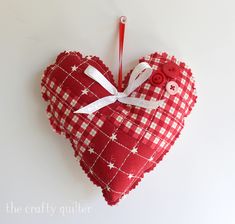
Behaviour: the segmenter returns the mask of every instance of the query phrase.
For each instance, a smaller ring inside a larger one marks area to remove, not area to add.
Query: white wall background
[[[0,0],[0,125],[0,223],[14,223],[101,223],[106,224],[115,223],[204,224],[235,224],[235,104],[235,56],[235,4],[233,0],[180,0],[176,1],[144,0],[92,0],[39,0]],[[91,184],[74,159],[71,146],[65,139],[53,133],[45,114],[45,105],[41,98],[39,85],[42,72],[47,65],[52,63],[58,53],[64,50],[78,50],[85,54],[94,54],[100,56],[116,75],[117,69],[117,18],[125,14],[128,18],[126,34],[124,71],[129,70],[139,57],[155,51],[166,51],[182,59],[192,67],[196,78],[199,98],[197,104],[187,122],[181,137],[155,171],[147,175],[136,190],[132,191],[118,206],[112,207],[107,206],[101,195],[100,189]],[[18,212],[8,213],[5,207],[11,203],[19,209],[39,207],[43,202],[58,209],[64,206],[69,206],[76,202],[86,211],[74,215],[57,213],[51,216],[45,212],[41,214]]]

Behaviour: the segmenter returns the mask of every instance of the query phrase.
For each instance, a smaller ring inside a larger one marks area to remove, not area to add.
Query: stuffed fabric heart
[[[110,93],[101,85],[93,79],[85,74],[86,67],[91,66],[97,70],[114,86],[116,86],[111,72],[98,57],[92,56],[83,57],[80,52],[63,52],[57,58],[55,64],[49,66],[44,73],[41,84],[42,97],[48,102],[47,112],[50,122],[54,130],[58,133],[65,136],[70,140],[76,157],[78,157],[82,168],[93,183],[102,188],[103,196],[109,205],[115,205],[123,196],[136,187],[146,172],[151,171],[169,150],[179,136],[184,124],[185,119],[191,111],[196,101],[196,96],[194,82],[191,71],[184,63],[178,61],[165,53],[154,53],[140,59],[139,62],[145,62],[149,64],[153,70],[151,76],[130,94],[130,96],[142,99],[154,101],[164,100],[162,104],[155,109],[150,109],[123,103],[116,101],[90,114],[73,113],[78,109],[84,107],[97,100],[110,95]],[[124,88],[127,87],[132,71],[130,71],[123,82]]]

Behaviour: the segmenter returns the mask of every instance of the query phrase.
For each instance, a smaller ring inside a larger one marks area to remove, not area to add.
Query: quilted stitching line
[[[67,54],[62,57],[64,58],[61,58],[59,63],[57,63],[55,62],[53,67],[57,65],[60,65],[68,56],[72,55],[76,55],[78,58],[77,54],[76,54],[72,52],[67,52]],[[53,72],[54,68],[52,68],[50,72],[49,71],[47,79],[49,82],[51,74]]]
[[[58,102],[64,102],[64,103],[67,107],[68,113],[71,113],[72,107],[71,108],[69,103],[70,102],[68,102],[62,98],[58,96],[60,95],[56,94],[58,93],[49,88],[47,84],[44,85],[47,87],[47,91],[51,92],[55,97],[59,99]],[[71,132],[70,135],[71,135],[76,139],[79,141],[80,139]],[[59,120],[55,117],[53,118],[56,120],[57,120],[59,124],[62,122]],[[87,117],[86,122],[87,120],[89,124],[90,121],[93,121],[93,119],[89,120]],[[86,129],[85,127],[83,133],[84,133],[89,126],[87,125]],[[56,105],[54,106],[58,107],[59,103]],[[68,92],[64,92],[65,95]],[[62,127],[62,130],[64,130],[64,127]],[[69,125],[71,123],[68,123],[68,127]],[[50,105],[51,106],[52,106],[51,102]],[[94,117],[93,117],[94,119],[96,118]],[[99,118],[98,121],[100,120]],[[83,120],[82,118],[81,120]],[[81,133],[80,134],[81,136]]]
[[[94,172],[91,174],[95,177],[96,177],[97,180],[102,183],[106,186],[105,188],[103,188],[100,186],[102,189],[106,189],[107,187],[107,184]],[[123,194],[123,192],[117,191],[113,189],[110,187],[109,186],[109,190],[110,190],[115,193],[119,194]],[[81,159],[86,167],[89,169],[89,166],[83,159],[82,157]]]
[[[137,178],[142,179],[142,174],[140,177],[138,176],[146,166],[149,161],[150,163],[150,161],[146,159],[146,161],[144,165],[138,170],[136,174],[133,178],[130,184],[126,187],[124,191],[120,192],[113,189],[111,189],[113,192],[118,193],[123,195],[128,191],[132,189],[128,189],[133,185]],[[127,174],[126,172],[121,169],[127,158],[126,158],[118,169],[118,170],[114,176],[111,181],[109,181],[108,185],[101,179],[99,177],[95,172],[93,172],[93,176],[106,186],[106,187],[102,189],[110,189],[109,185],[112,181],[112,180],[116,178],[116,175],[120,172]],[[174,128],[175,132],[176,132],[184,126],[184,123],[178,122],[175,117],[166,111],[165,108],[158,108],[162,111],[161,112],[167,115],[166,118],[169,117],[177,123],[180,127],[176,128]],[[139,145],[140,142],[143,138],[147,132],[148,132],[152,133],[150,134],[156,136],[155,134],[150,131],[149,132],[150,126],[146,128],[141,128],[145,131],[139,140],[135,145]],[[173,139],[170,141],[165,142],[167,146],[164,150],[162,150],[158,157],[159,158],[164,154],[166,153],[168,146],[176,139]],[[123,125],[124,121],[128,120],[127,116],[126,116],[122,118],[124,119],[123,120],[115,131],[114,133],[116,133],[121,126]],[[99,157],[107,163],[108,163],[101,155],[102,153],[98,154],[98,153],[95,154],[99,156]],[[109,136],[98,128],[96,127],[98,131],[99,129],[107,138],[111,137]],[[153,116],[152,114],[151,121],[152,122],[154,118],[155,116],[156,118],[156,110]],[[187,91],[193,95],[190,90],[184,89],[181,91]],[[157,150],[153,152],[152,156],[156,156]],[[90,166],[87,165],[85,161],[81,158],[84,163],[87,166],[88,170]],[[193,99],[191,99],[189,103],[189,104],[193,103]],[[170,105],[170,107],[174,107],[173,102]],[[138,126],[136,123],[132,122],[136,127]],[[115,142],[116,144],[120,144],[120,142],[116,141]],[[168,127],[167,131],[169,131],[169,125],[165,125]],[[72,111],[72,107],[68,106],[70,107],[70,112]],[[47,85],[47,90],[51,92],[48,87]],[[84,117],[81,117],[85,120],[88,120]],[[156,164],[152,163],[152,165],[155,165],[159,162],[155,163]],[[115,110],[111,110],[114,112],[111,114],[114,114]],[[95,125],[91,123],[91,125],[95,127]],[[67,105],[68,104],[65,100],[65,104]],[[129,148],[124,146],[126,148],[130,151]],[[152,58],[150,59],[156,61],[154,60],[156,59]],[[56,97],[60,99],[60,98],[61,97],[57,96]],[[187,102],[185,99],[185,104],[187,104]],[[120,113],[116,113],[118,114],[124,116]],[[92,120],[90,120],[89,125],[91,121]],[[158,137],[160,139],[163,141],[162,139]],[[130,155],[131,153],[127,154]],[[116,168],[117,170],[117,167],[113,167]],[[189,97],[191,97],[190,94]],[[62,101],[64,101],[63,98]],[[95,164],[96,163],[92,164],[95,165]]]
[[[109,161],[108,161],[100,155],[99,159],[100,158],[108,164],[109,164]],[[122,170],[120,170],[121,172],[127,175],[130,174]],[[99,154],[94,151],[93,153],[97,155],[99,155]],[[135,176],[133,177],[138,178],[139,178],[141,177]],[[85,162],[81,157],[81,159],[85,164]],[[115,165],[113,168],[117,169],[117,168]],[[96,172],[92,171],[92,175],[93,174]],[[119,192],[120,194],[123,192]],[[60,127],[62,127],[61,124]],[[89,165],[88,169],[90,167]],[[104,180],[103,183],[105,183]],[[116,192],[118,191],[113,191]]]
[[[124,196],[125,194],[133,184],[134,180],[126,187],[126,188],[123,193]],[[146,160],[146,162],[142,167],[137,173],[138,176],[143,170],[146,166],[148,162]],[[174,140],[174,139],[170,142],[169,142],[166,148],[168,148],[169,144],[170,146],[171,144]],[[160,156],[159,154],[159,158],[166,152],[164,151],[163,150]],[[158,151],[155,151],[152,156],[154,157],[157,152]],[[153,118],[152,116],[152,118],[151,121]]]
[[[81,85],[85,88],[87,88],[87,86],[86,86],[77,79],[71,74],[70,76],[68,72],[67,74],[67,71],[62,68],[63,67],[57,66],[58,67],[62,70],[69,76]],[[99,98],[94,92],[89,89],[89,92],[93,94],[98,100]],[[108,107],[111,111],[115,111],[110,107],[108,105]],[[108,72],[107,70],[104,74],[107,72]],[[91,83],[93,84],[96,82]],[[98,110],[97,112],[99,112]]]
[[[136,180],[135,179],[134,177],[133,180],[131,182],[126,188],[123,193],[123,195],[125,194],[128,189],[129,191],[130,186],[134,184],[132,183]],[[142,172],[142,171],[146,166],[149,161],[147,160],[140,170],[137,173],[137,177],[139,173]],[[138,144],[139,145],[140,140],[142,140],[144,135],[147,133],[145,132],[138,141],[135,146],[136,148]],[[120,168],[123,166],[127,159],[131,154],[130,152],[128,155],[121,165]],[[151,119],[151,123],[156,115],[157,111],[155,111],[155,114],[154,112]],[[158,152],[156,151],[155,150],[151,157],[155,157],[155,154]],[[108,183],[110,184],[116,176],[114,176],[110,182]],[[119,173],[117,171],[116,175]],[[148,128],[149,130],[150,125]],[[152,59],[153,58],[149,59],[152,60]],[[162,96],[159,97],[162,98]],[[164,95],[163,92],[162,94]],[[168,144],[169,146],[169,143]]]
[[[60,61],[60,63],[54,65],[58,67],[66,73],[67,75],[64,80],[60,86],[61,87],[65,81],[70,76],[71,77],[85,88],[88,88],[94,84],[94,82],[89,86],[87,87],[84,85],[79,81],[72,75],[72,71],[71,73],[69,73],[60,66],[58,65],[62,63],[62,61],[66,59],[71,53],[69,53],[65,56],[64,56],[63,60]],[[81,66],[83,64],[87,63],[88,61],[87,59],[86,61],[78,65]],[[97,95],[93,92],[89,90],[92,94],[96,96],[98,100],[98,98]],[[148,131],[150,134],[156,136],[153,132],[149,131]],[[99,66],[96,61],[92,60],[92,57],[91,60]],[[138,125],[133,122],[134,125],[138,127]],[[104,74],[110,70],[106,70],[108,71],[103,71],[105,72]],[[112,113],[116,112],[112,109],[110,109],[114,112]],[[142,129],[146,130],[143,126]],[[77,58],[78,56],[77,54],[73,54],[76,55]],[[127,119],[127,117],[128,116],[125,116],[126,118],[123,119]],[[164,141],[164,140],[158,137],[160,139],[163,141]],[[171,118],[175,119],[174,117]],[[120,112],[119,115],[121,115]],[[177,123],[179,122],[177,121],[176,121]],[[145,96],[147,95],[146,93]],[[102,67],[101,69],[103,69]],[[129,110],[130,112],[130,109]],[[123,121],[124,123],[124,120]]]
[[[119,167],[118,170],[111,180],[108,182],[108,185],[110,185],[114,179],[115,179],[118,174],[119,170],[122,168],[126,161],[132,153],[130,150],[129,153],[123,161]],[[135,147],[139,148],[136,146],[138,146],[141,139],[143,138],[144,134],[143,132],[143,134],[136,143],[134,147]],[[153,116],[152,114],[152,120],[154,116],[155,116],[156,110]],[[131,182],[132,184],[135,179],[134,177],[132,181]],[[149,161],[148,159],[146,162],[146,165]]]
[[[72,106],[71,108],[70,105],[55,92],[49,89],[47,83],[46,85],[49,91],[53,93],[55,95],[56,95],[57,98],[64,102],[67,106],[68,108],[69,106],[70,110],[72,110]],[[96,128],[103,134],[107,137],[109,138],[111,136],[109,136],[99,128],[98,128],[92,123],[90,123],[90,124]],[[130,149],[119,142],[115,141],[118,144],[124,148],[130,151],[131,151]],[[90,121],[84,116],[83,118],[82,115],[78,114],[76,114],[80,117],[85,120],[88,120],[88,122]],[[144,157],[141,155],[137,153],[135,154],[137,155],[144,159],[149,160],[148,158]],[[150,162],[154,163],[156,162],[152,161]],[[118,129],[118,128],[115,131],[115,133]],[[78,137],[77,140],[79,140]],[[120,129],[120,126],[119,127]]]
[[[59,69],[62,69],[67,75],[68,73],[68,76],[64,79],[68,78],[69,75],[70,75],[67,71],[62,68],[63,67],[57,66],[61,68]],[[71,75],[72,79],[73,78],[78,82],[80,83],[78,84],[80,84],[86,88],[88,88],[84,85],[83,84]],[[149,159],[147,158],[146,158],[138,154],[139,156],[147,160]],[[122,147],[127,148],[125,146],[119,143]],[[91,91],[89,92],[92,92],[97,98],[96,94],[95,94]],[[86,62],[87,62],[87,61],[86,60]],[[120,123],[120,125],[121,125],[121,124]]]

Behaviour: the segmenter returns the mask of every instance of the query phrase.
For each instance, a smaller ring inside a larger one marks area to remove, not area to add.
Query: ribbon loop
[[[128,86],[127,87],[124,91],[128,96],[131,93],[138,87],[143,83],[150,77],[152,73],[152,69],[149,64],[145,62],[141,62],[136,66],[132,72],[130,77]]]
[[[127,88],[122,92],[118,92],[115,86],[112,85],[97,69],[90,65],[86,69],[84,72],[85,74],[97,82],[107,90],[112,95],[104,97],[93,102],[81,108],[73,113],[81,113],[90,114],[100,109],[113,103],[118,100],[118,101],[123,103],[137,106],[150,109],[155,109],[161,105],[165,101],[163,100],[155,101],[151,101],[139,98],[129,97],[130,94],[150,77],[152,73],[152,69],[149,64],[145,62],[141,62],[135,67],[130,76],[129,82]]]
[[[85,71],[84,72],[87,76],[91,78],[100,84],[100,85],[105,86],[105,88],[108,92],[112,94],[116,94],[117,92],[117,91],[116,87],[111,84],[105,77],[105,76],[100,73],[96,68],[90,65],[85,69]]]

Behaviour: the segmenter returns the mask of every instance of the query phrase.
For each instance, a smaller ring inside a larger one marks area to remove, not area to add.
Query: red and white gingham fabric
[[[44,72],[41,85],[41,89],[43,97],[48,103],[47,112],[51,125],[55,131],[69,139],[74,150],[75,156],[79,158],[80,164],[83,169],[93,183],[102,188],[103,195],[110,206],[114,205],[126,194],[131,190],[134,189],[146,172],[150,172],[169,150],[179,136],[184,124],[184,120],[191,111],[196,101],[196,96],[194,82],[191,71],[184,63],[178,61],[173,57],[169,56],[165,53],[154,53],[145,57],[140,59],[139,62],[146,61],[155,70],[161,69],[161,66],[165,63],[171,61],[178,65],[181,74],[175,80],[179,85],[179,92],[175,95],[170,95],[166,90],[165,86],[159,87],[155,86],[148,80],[134,91],[131,96],[142,98],[148,100],[158,100],[165,99],[164,104],[155,110],[142,108],[117,102],[101,109],[90,115],[73,113],[77,109],[105,96],[110,95],[105,89],[92,79],[85,75],[84,71],[88,65],[92,65],[102,73],[112,84],[116,86],[111,72],[98,57],[92,56],[83,57],[79,52],[63,52],[57,58],[55,64],[49,66]],[[129,72],[124,81],[124,90],[127,85],[130,74]]]

